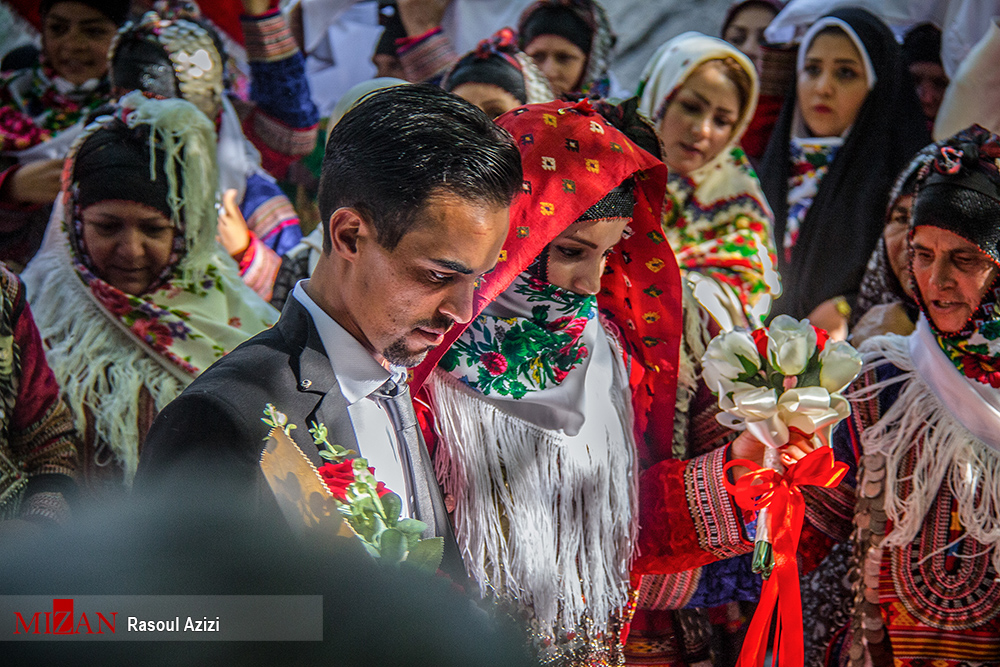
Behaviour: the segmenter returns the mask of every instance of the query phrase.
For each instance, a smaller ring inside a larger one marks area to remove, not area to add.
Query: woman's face
[[[912,268],[917,285],[930,318],[939,331],[949,333],[960,331],[971,318],[997,274],[997,264],[973,243],[954,233],[937,227],[923,225],[915,228],[912,240]]]
[[[841,136],[854,122],[868,92],[868,84],[862,57],[852,40],[844,33],[831,34],[821,34],[814,39],[807,52],[803,69],[798,75],[797,90],[797,101],[804,123],[814,137]]]
[[[578,89],[586,64],[587,54],[569,40],[556,35],[544,34],[536,37],[523,50],[535,63],[545,76],[557,97]]]
[[[490,84],[469,82],[462,84],[454,88],[451,92],[469,102],[482,110],[493,120],[504,113],[522,105],[520,101],[509,92],[497,86]]]
[[[100,12],[82,3],[69,1],[56,3],[44,16],[42,28],[43,50],[46,60],[55,70],[57,74],[75,85],[79,85],[89,80],[102,77],[107,71],[107,57],[111,42],[117,30],[116,24]]]
[[[685,176],[715,158],[730,141],[739,118],[739,94],[735,83],[726,76],[719,64],[708,62],[696,68],[676,91],[668,105],[659,126],[660,137],[663,144],[664,160],[670,170]]]
[[[726,28],[723,38],[742,52],[752,61],[757,71],[761,72],[762,45],[765,41],[764,36],[764,30],[776,15],[775,9],[762,4],[751,4],[738,11]]]
[[[913,199],[913,195],[904,195],[899,197],[890,212],[889,220],[884,229],[883,234],[887,254],[891,268],[907,295],[912,296],[912,286],[909,276],[907,239],[909,223]]]
[[[630,218],[610,218],[601,220],[577,222],[571,225],[551,242],[548,252],[547,278],[551,284],[577,294],[592,295],[599,292],[606,261],[614,246],[621,240],[623,232]]]
[[[90,205],[81,212],[83,227],[83,244],[92,262],[96,275],[112,286],[126,293],[138,296],[144,294],[160,276],[169,263],[173,248],[175,230],[170,220],[161,212],[144,204],[121,200],[106,200]]]

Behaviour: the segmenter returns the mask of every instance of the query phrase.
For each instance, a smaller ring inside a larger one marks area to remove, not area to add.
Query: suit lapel
[[[359,451],[356,436],[348,411],[348,404],[342,393],[329,359],[313,322],[307,311],[294,297],[289,297],[276,326],[293,350],[290,363],[295,379],[296,398],[294,407],[288,406],[289,418],[299,427],[293,434],[303,450],[316,466],[326,463],[318,454],[320,448],[314,444],[307,430],[315,423],[326,425],[328,442]]]

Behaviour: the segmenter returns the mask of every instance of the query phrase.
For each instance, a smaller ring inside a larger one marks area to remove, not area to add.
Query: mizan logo
[[[74,599],[53,599],[52,611],[37,612],[27,619],[19,612],[14,612],[15,620],[14,634],[37,634],[60,635],[95,634],[115,633],[116,616],[118,612],[110,612],[110,622],[107,615],[97,612],[89,618],[86,612],[81,612],[78,618],[74,615]]]

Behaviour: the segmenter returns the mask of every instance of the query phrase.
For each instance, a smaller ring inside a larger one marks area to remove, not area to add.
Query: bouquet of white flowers
[[[765,445],[764,468],[784,473],[779,448],[789,442],[789,429],[794,429],[822,445],[829,445],[832,427],[851,413],[848,402],[840,393],[857,377],[862,365],[861,356],[846,342],[829,341],[826,332],[813,326],[806,320],[801,321],[782,315],[775,318],[769,328],[748,332],[739,330],[720,334],[710,342],[702,359],[704,381],[717,397],[722,412],[717,417],[720,423],[736,430],[746,430]],[[765,506],[758,515],[754,554],[754,571],[768,578],[774,566],[772,528]]]

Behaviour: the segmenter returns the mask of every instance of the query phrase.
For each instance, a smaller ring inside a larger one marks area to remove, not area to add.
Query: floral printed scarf
[[[106,79],[92,80],[76,88],[60,77],[48,65],[41,65],[34,68],[17,71],[0,81],[0,151],[20,151],[49,140],[57,133],[77,123],[84,115],[110,99],[110,87]]]
[[[751,81],[750,99],[736,123],[728,145],[706,164],[686,175],[671,172],[668,177],[662,223],[663,231],[674,250],[681,270],[701,273],[731,287],[739,298],[748,321],[758,325],[770,301],[762,299],[767,295],[777,296],[780,292],[773,238],[773,215],[762,191],[756,175],[739,143],[754,114],[758,92],[757,72],[747,57],[725,41],[695,32],[685,32],[660,47],[644,68],[639,85],[639,111],[658,127],[673,96],[695,70],[709,60],[730,59],[739,64]]]
[[[793,138],[790,144],[791,173],[789,178],[788,197],[788,213],[784,238],[785,261],[790,263],[793,248],[797,240],[801,226],[818,192],[821,181],[828,171],[843,140],[839,137],[818,139],[803,139]]]
[[[589,353],[585,332],[597,314],[597,300],[593,295],[579,295],[538,279],[526,272],[521,274],[501,297],[476,318],[442,358],[440,365],[455,377],[484,395],[521,400],[531,393],[557,387],[575,370],[581,368]],[[589,327],[591,334],[596,327]]]

